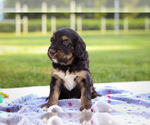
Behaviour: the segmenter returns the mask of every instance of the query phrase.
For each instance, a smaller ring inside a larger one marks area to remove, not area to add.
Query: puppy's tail
[[[91,98],[93,99],[97,97],[97,96],[101,97],[102,95],[96,92],[94,86],[92,89],[92,93]]]

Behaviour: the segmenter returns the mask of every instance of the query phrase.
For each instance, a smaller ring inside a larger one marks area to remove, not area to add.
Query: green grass
[[[150,37],[149,32],[141,31],[130,31],[127,35],[121,32],[119,36],[115,36],[113,32],[111,31],[104,34],[98,31],[85,31],[80,33],[87,46],[87,51],[89,52],[90,62],[90,68],[92,76],[94,83],[114,82],[135,81],[143,81],[150,80]],[[44,36],[39,33],[31,33],[27,35],[16,36],[16,35],[12,33],[8,34],[0,34],[0,88],[19,87],[30,86],[49,85],[51,74],[52,69],[51,62],[47,56],[47,50],[50,44],[49,40],[52,33]]]

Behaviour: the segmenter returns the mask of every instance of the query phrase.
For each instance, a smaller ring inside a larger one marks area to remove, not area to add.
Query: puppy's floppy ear
[[[84,53],[86,49],[86,45],[84,41],[83,41],[81,37],[79,37],[77,42],[75,46],[75,56],[79,58],[83,57],[84,55]]]

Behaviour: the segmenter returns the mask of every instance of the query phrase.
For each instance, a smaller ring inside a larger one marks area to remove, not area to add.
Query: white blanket
[[[150,122],[150,81],[146,82],[140,82],[116,83],[94,84],[97,92],[103,95],[103,97],[94,99],[92,100],[93,104],[91,111],[87,113],[83,113],[79,111],[80,105],[80,99],[76,99],[60,100],[58,106],[54,106],[50,108],[48,112],[43,111],[40,107],[41,104],[45,103],[45,99],[49,94],[49,86],[29,87],[21,88],[5,89],[0,90],[10,95],[9,99],[4,99],[4,102],[0,104],[0,124],[4,124],[17,125],[15,124],[25,125],[50,124],[54,125],[55,124],[76,124],[74,125],[81,124],[108,125],[112,124],[113,125],[123,124],[124,125],[130,124],[128,125],[148,125]]]

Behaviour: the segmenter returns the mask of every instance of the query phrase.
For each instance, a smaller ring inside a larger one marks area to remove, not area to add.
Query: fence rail
[[[0,24],[9,23],[7,24],[14,23],[14,21],[15,21],[15,30],[17,35],[20,35],[21,33],[22,32],[26,34],[29,30],[28,29],[29,25],[28,24],[29,21],[28,16],[25,16],[21,17],[21,13],[30,13],[29,10],[28,5],[26,4],[21,5],[19,2],[16,2],[15,9],[13,8],[7,8],[7,12],[16,10],[15,11],[16,15],[15,20],[11,20],[5,20],[0,22]],[[71,28],[78,31],[82,31],[83,29],[83,20],[82,16],[78,15],[84,12],[82,6],[80,5],[76,5],[75,1],[73,0],[71,0],[70,5],[70,11],[69,9],[70,15],[70,28]],[[42,13],[41,20],[41,30],[42,34],[47,34],[47,23],[49,20],[47,16],[50,13],[54,14],[58,12],[56,7],[53,3],[51,6],[49,11],[46,2],[43,2],[41,6]],[[116,34],[118,34],[120,28],[119,25],[119,0],[115,0],[115,4],[114,5],[116,9],[114,13],[114,29]],[[102,16],[99,20],[100,25],[101,29],[100,29],[102,32],[106,32],[107,28],[107,20],[105,16]],[[51,30],[52,32],[56,30],[57,23],[57,19],[55,15],[54,15],[50,17],[51,23]],[[124,17],[123,20],[123,28],[125,32],[128,32],[129,28],[129,21],[128,17]],[[149,16],[145,16],[145,21],[143,22],[144,26],[144,28],[147,32],[150,28],[150,23]],[[104,6],[102,6],[99,12],[100,13],[107,13],[107,8]],[[148,6],[145,6],[145,13],[149,13],[150,10]],[[128,12],[128,8],[125,6],[123,10],[124,13]]]

